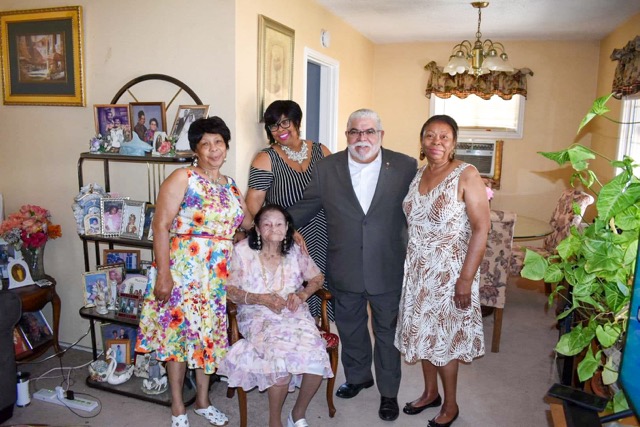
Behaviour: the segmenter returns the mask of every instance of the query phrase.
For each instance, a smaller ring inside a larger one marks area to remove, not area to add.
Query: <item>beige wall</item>
[[[512,211],[547,221],[559,195],[568,184],[568,172],[557,168],[557,164],[538,155],[537,151],[555,151],[572,144],[579,122],[590,106],[596,91],[599,46],[598,42],[529,42],[501,40],[507,48],[512,63],[518,67],[529,67],[535,75],[528,78],[528,96],[526,101],[524,135],[522,139],[505,140],[504,146],[501,190],[496,191],[492,207]],[[419,149],[418,131],[429,115],[429,99],[424,96],[428,74],[422,67],[434,59],[439,65],[445,65],[454,43],[433,43],[393,44],[376,46],[375,54],[374,107],[380,112],[386,132],[384,146],[417,157]],[[560,65],[552,70],[549,66],[552,62]]]

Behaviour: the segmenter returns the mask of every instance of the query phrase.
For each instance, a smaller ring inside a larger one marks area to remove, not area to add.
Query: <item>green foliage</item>
[[[640,181],[633,173],[634,161],[626,156],[621,160],[611,160],[584,146],[573,144],[566,149],[556,152],[540,152],[543,156],[556,162],[560,165],[570,164],[574,170],[571,180],[572,186],[577,182],[595,195],[597,213],[592,223],[584,225],[578,229],[572,226],[570,235],[557,245],[557,255],[545,258],[533,251],[527,251],[521,276],[533,280],[540,280],[557,285],[549,299],[550,305],[569,290],[572,295],[570,307],[558,315],[559,320],[573,313],[577,322],[569,332],[560,337],[556,347],[558,353],[569,356],[585,354],[577,369],[580,381],[588,380],[600,369],[605,384],[613,384],[617,379],[618,367],[608,349],[621,345],[629,313],[630,295],[640,230]],[[604,185],[590,168],[590,162],[598,157],[608,160],[612,166],[623,171]],[[609,111],[606,105],[610,95],[596,99],[591,109],[580,124],[579,131],[592,119]],[[621,393],[614,398],[613,406],[618,410],[627,405]]]

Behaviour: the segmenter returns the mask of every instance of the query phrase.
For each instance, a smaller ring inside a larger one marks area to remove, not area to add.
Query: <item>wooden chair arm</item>
[[[325,301],[328,301],[332,299],[332,294],[327,290],[323,288],[320,289],[313,294],[317,296],[322,300]]]
[[[321,288],[313,294],[317,296],[321,299],[321,310],[320,323],[319,328],[326,333],[330,333],[330,324],[328,316],[328,301],[332,300],[332,295],[328,290]]]
[[[232,345],[240,339],[240,336],[238,328],[236,316],[237,316],[237,305],[228,299],[227,300],[228,329],[229,344]]]

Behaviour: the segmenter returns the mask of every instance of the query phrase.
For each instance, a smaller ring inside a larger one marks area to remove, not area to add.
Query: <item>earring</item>
[[[455,153],[452,151],[449,156],[449,160],[452,161],[455,159]]]
[[[258,249],[261,249],[262,245],[261,238],[260,234],[257,234],[257,243]]]
[[[423,149],[421,147],[419,154],[419,158],[420,160],[424,160],[426,157],[426,156]]]
[[[282,245],[283,243],[283,248],[286,247],[287,241],[286,235],[285,238],[283,240]]]
[[[193,167],[197,167],[198,165],[198,157],[196,156],[195,155],[192,163]]]

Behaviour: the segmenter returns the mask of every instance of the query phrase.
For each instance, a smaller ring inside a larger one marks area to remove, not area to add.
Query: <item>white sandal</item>
[[[202,409],[198,409],[194,408],[194,412],[199,415],[207,419],[212,425],[219,426],[223,426],[227,424],[228,420],[227,416],[212,405],[207,408]]]
[[[300,419],[294,423],[293,420],[292,416],[292,412],[290,412],[287,422],[287,426],[290,427],[309,427],[309,425],[304,417]]]
[[[171,426],[174,427],[190,427],[188,418],[186,413],[178,416],[172,416],[172,422]]]

